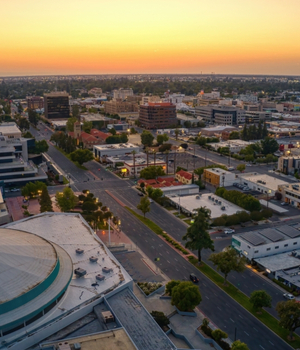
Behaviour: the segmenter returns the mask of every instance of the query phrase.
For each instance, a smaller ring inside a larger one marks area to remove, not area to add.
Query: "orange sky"
[[[300,11],[299,0],[204,0],[154,0],[150,1],[138,0],[17,0],[0,0],[0,11],[1,15],[0,28],[1,45],[0,50],[0,75],[59,74],[160,73],[189,73],[258,74],[289,74],[300,75],[300,23],[299,19]]]

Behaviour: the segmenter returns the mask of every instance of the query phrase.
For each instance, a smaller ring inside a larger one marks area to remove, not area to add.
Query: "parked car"
[[[149,199],[150,203],[153,203],[153,201],[150,197]]]
[[[282,201],[281,206],[287,206],[289,204],[287,202],[283,202]]]
[[[224,232],[226,234],[231,234],[235,233],[235,230],[233,229],[225,229]]]
[[[190,276],[191,281],[194,283],[198,283],[199,282],[199,278],[197,278],[195,274],[191,273]]]
[[[17,188],[13,188],[12,190],[11,188],[11,192],[17,192],[21,190]]]
[[[292,294],[288,293],[285,293],[283,294],[284,298],[291,300],[294,300],[295,298]]]
[[[247,186],[242,189],[245,191],[250,191],[250,188]]]
[[[143,196],[144,196],[142,192],[138,192],[138,195],[142,197]]]
[[[230,166],[230,168],[229,166],[227,170],[229,171],[233,171],[235,168],[232,166]]]
[[[251,164],[246,164],[246,167],[251,167],[253,165]]]
[[[9,193],[11,191],[9,189],[5,189],[4,191],[5,193]]]

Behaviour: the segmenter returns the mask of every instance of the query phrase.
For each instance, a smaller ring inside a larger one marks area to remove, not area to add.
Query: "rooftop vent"
[[[100,274],[97,274],[96,276],[96,280],[101,281],[103,281],[105,278],[106,277]]]
[[[81,268],[78,268],[74,270],[75,275],[79,276],[80,277],[84,276],[84,274],[85,276],[87,272],[85,272],[87,271]]]
[[[79,343],[74,343],[73,347],[74,345],[74,350],[81,350],[81,344]]]
[[[98,260],[98,258],[94,256],[92,256],[88,259],[92,262],[97,262]]]
[[[227,210],[226,209],[225,206],[222,206],[221,209],[223,211]]]
[[[112,268],[104,267],[103,266],[102,270],[105,274],[106,273],[112,272]]]
[[[113,314],[109,311],[104,311],[101,313],[104,321],[104,323],[109,323],[114,322],[114,318]]]
[[[58,344],[58,349],[61,350],[71,350],[71,348],[68,342],[63,342]]]
[[[84,250],[80,248],[77,248],[76,251],[77,254],[83,254],[84,252]]]
[[[197,194],[195,198],[199,200],[200,198],[199,194],[198,196]]]

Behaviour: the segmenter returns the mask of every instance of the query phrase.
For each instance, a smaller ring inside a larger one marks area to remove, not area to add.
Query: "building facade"
[[[229,125],[237,125],[244,124],[245,120],[245,111],[239,108],[225,106],[213,105],[208,106],[197,106],[195,109],[195,114],[197,118],[202,118],[205,122],[210,124]]]
[[[137,103],[127,102],[126,102],[119,100],[112,100],[114,101],[105,102],[104,105],[104,112],[110,114],[117,114],[127,112],[137,112],[139,111],[139,107]]]
[[[209,169],[204,169],[203,178],[204,182],[209,182],[207,183],[211,184],[216,187],[225,187],[232,186],[236,179],[235,173],[221,169],[222,168],[207,168]]]
[[[132,89],[131,88],[125,89],[121,88],[117,90],[113,90],[113,98],[115,99],[119,99],[124,100],[129,96],[133,96],[134,94]]]
[[[139,120],[141,124],[141,126],[147,129],[155,129],[164,128],[172,126],[177,125],[176,105],[170,103],[148,103],[148,104],[140,106]]]
[[[52,93],[44,94],[44,102],[45,118],[50,119],[66,119],[70,117],[70,115],[69,94],[65,92],[54,92]]]
[[[26,96],[27,104],[28,108],[33,110],[37,109],[41,109],[44,108],[44,98],[39,96],[28,96],[27,98]]]

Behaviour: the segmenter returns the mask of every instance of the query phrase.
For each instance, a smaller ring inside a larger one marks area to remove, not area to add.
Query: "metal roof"
[[[300,231],[293,227],[288,225],[283,225],[285,226],[280,226],[276,228],[279,231],[283,233],[289,237],[291,238],[295,238],[300,236]]]
[[[52,245],[41,237],[21,231],[2,228],[0,231],[1,246],[0,244],[0,304],[15,298],[28,291],[44,280],[52,272],[57,260],[57,255],[55,250]]]
[[[241,237],[245,240],[252,244],[252,245],[257,246],[266,243],[266,241],[260,236],[258,232],[247,232],[239,236]]]

